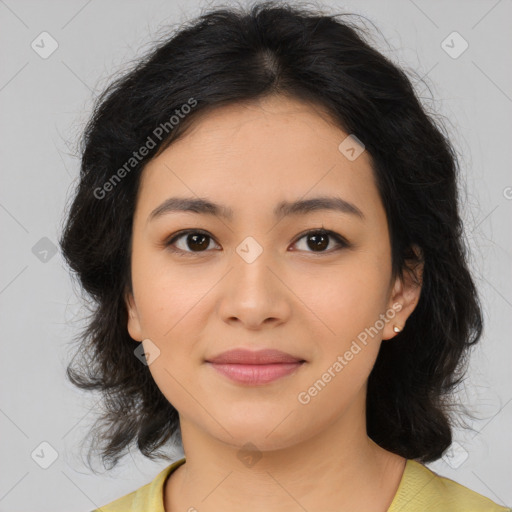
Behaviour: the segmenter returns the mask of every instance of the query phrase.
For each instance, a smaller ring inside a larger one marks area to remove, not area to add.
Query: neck
[[[318,434],[283,448],[250,452],[244,444],[230,445],[213,437],[185,418],[180,418],[182,437],[186,463],[179,467],[168,480],[164,492],[166,510],[197,510],[203,512],[221,510],[228,512],[242,509],[248,512],[271,510],[277,512],[331,510],[341,511],[358,510],[386,511],[394,497],[405,468],[405,459],[378,446],[366,435],[365,415],[358,411],[348,412],[341,417],[334,419],[330,426]]]

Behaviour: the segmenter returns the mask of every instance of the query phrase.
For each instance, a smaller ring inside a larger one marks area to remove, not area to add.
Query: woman
[[[85,132],[80,181],[61,241],[64,256],[97,306],[79,344],[83,363],[67,373],[76,386],[103,391],[105,407],[95,441],[104,461],[115,464],[134,440],[143,454],[154,459],[166,455],[155,451],[171,440],[182,442],[185,457],[166,467],[151,483],[97,510],[178,511],[452,511],[500,511],[506,509],[471,490],[430,471],[422,464],[440,458],[451,444],[449,393],[462,378],[464,358],[482,334],[482,316],[477,293],[467,266],[457,191],[457,160],[451,144],[421,106],[406,75],[366,42],[357,28],[334,17],[282,4],[255,4],[249,11],[217,10],[203,16],[160,45],[101,96]]]

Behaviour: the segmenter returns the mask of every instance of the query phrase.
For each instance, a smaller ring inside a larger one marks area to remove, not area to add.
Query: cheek
[[[159,253],[141,250],[139,253],[134,250],[132,261],[132,281],[137,304],[138,316],[144,338],[149,338],[154,345],[150,345],[146,342],[144,348],[146,352],[146,344],[158,354],[149,365],[149,369],[155,382],[167,399],[177,408],[181,407],[187,410],[190,406],[190,396],[183,390],[194,389],[195,366],[201,363],[194,349],[195,334],[202,329],[201,319],[209,317],[205,312],[206,302],[203,298],[215,283],[214,276],[202,278],[194,272],[193,266],[176,270],[178,266],[169,264],[169,256],[163,251]]]
[[[188,315],[197,315],[197,307],[201,308],[201,300],[205,295],[216,283],[213,275],[201,277],[198,273],[198,267],[193,265],[180,267],[170,263],[170,256],[163,251],[151,253],[148,249],[133,253],[132,264],[132,280],[141,327],[146,337],[153,339],[162,340],[173,336],[188,319]]]
[[[315,352],[312,366],[301,382],[301,388],[296,399],[299,404],[299,414],[304,414],[304,418],[313,416],[319,419],[334,418],[352,402],[364,386],[375,363],[381,344],[382,322],[380,316],[385,306],[385,287],[380,273],[371,271],[371,267],[362,265],[361,269],[356,271],[352,266],[351,271],[334,273],[327,286],[310,288],[311,303],[316,305],[312,309],[320,321],[315,320],[314,324],[318,326],[317,331],[312,333],[315,344]]]
[[[357,336],[361,331],[374,325],[386,306],[387,300],[388,276],[382,267],[373,263],[370,254],[365,257],[358,254],[338,265],[306,278],[300,277],[293,286],[294,291],[310,312],[309,320],[314,319],[310,326],[315,325],[317,333],[322,339],[327,341],[332,340],[334,345],[346,342]]]
[[[335,403],[342,408],[351,401],[365,383],[375,363],[380,347],[382,336],[383,322],[380,318],[386,307],[387,281],[388,277],[382,265],[373,263],[372,256],[368,253],[353,258],[331,269],[328,279],[310,279],[305,281],[297,293],[313,313],[304,317],[314,345],[313,364],[307,376],[307,381],[301,381],[304,401],[308,403],[309,413],[313,410],[320,414],[324,407],[328,408]]]

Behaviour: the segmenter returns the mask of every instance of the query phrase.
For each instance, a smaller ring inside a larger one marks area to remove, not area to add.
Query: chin
[[[223,442],[233,447],[243,450],[249,450],[253,449],[261,452],[285,449],[296,444],[305,437],[304,433],[297,430],[295,421],[288,423],[289,418],[279,425],[282,420],[276,421],[276,417],[274,414],[270,420],[266,418],[245,418],[245,421],[236,422],[232,421],[222,423],[229,434],[221,428],[217,433],[216,437]]]

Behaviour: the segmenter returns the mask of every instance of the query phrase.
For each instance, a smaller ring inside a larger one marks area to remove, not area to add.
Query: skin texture
[[[385,212],[375,184],[368,152],[351,161],[337,147],[347,136],[317,107],[279,95],[251,103],[221,107],[200,118],[188,133],[154,158],[144,169],[133,223],[132,272],[133,293],[126,293],[131,338],[143,342],[145,351],[158,355],[148,366],[158,387],[179,412],[186,463],[171,475],[164,488],[165,511],[301,511],[387,510],[395,494],[405,467],[405,459],[379,447],[366,435],[365,402],[367,381],[382,342],[393,343],[393,324],[403,327],[418,301],[421,288],[408,277],[392,279],[390,242]],[[307,360],[296,372],[260,387],[233,383],[206,364],[205,359],[239,346],[251,349],[275,348]],[[337,195],[359,207],[365,219],[347,213],[321,210],[276,221],[272,213],[277,202]],[[207,198],[234,210],[232,221],[198,213],[173,212],[148,222],[149,214],[170,196]],[[391,310],[394,316],[353,357],[306,405],[298,400],[350,347],[359,334]],[[186,234],[173,244],[186,253],[182,258],[165,247],[165,242],[182,229],[200,229],[209,233],[202,252]],[[344,248],[332,237],[319,250],[303,232],[325,228],[343,236],[352,246]],[[263,252],[250,264],[236,250],[247,237],[253,237]],[[253,444],[255,462],[249,463],[240,456],[250,452],[247,442]]]

